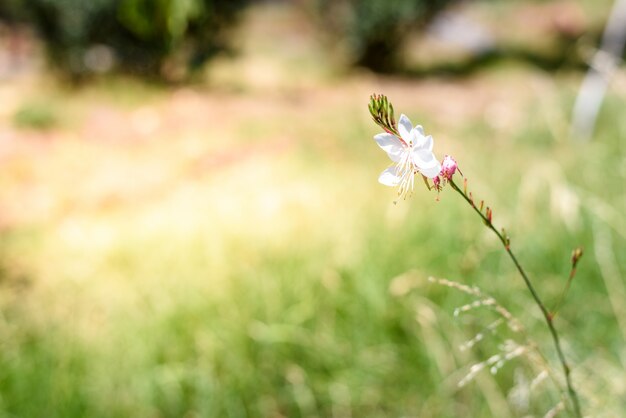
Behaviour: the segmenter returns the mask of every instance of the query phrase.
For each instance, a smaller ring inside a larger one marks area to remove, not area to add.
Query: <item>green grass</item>
[[[17,110],[13,116],[13,124],[17,127],[24,129],[42,130],[43,131],[56,127],[59,123],[59,119],[54,108],[55,106],[52,100],[45,100],[45,101],[25,103]]]
[[[393,206],[394,191],[375,183],[388,161],[370,138],[378,130],[366,117],[367,96],[285,111],[286,125],[267,115],[240,117],[247,125],[234,125],[223,146],[240,150],[274,136],[289,138],[287,151],[259,155],[200,174],[183,175],[176,171],[164,190],[141,201],[124,200],[109,207],[80,203],[54,218],[20,224],[2,235],[0,281],[0,416],[117,417],[382,417],[541,416],[557,402],[557,393],[548,381],[532,393],[529,411],[517,410],[507,398],[518,374],[529,380],[537,373],[533,362],[524,357],[510,361],[495,377],[486,371],[461,390],[456,385],[471,365],[494,354],[505,339],[525,340],[503,327],[470,352],[460,352],[457,347],[497,317],[486,308],[453,318],[452,311],[473,300],[459,291],[427,283],[430,275],[479,286],[518,316],[559,374],[554,352],[539,313],[508,259],[472,212],[448,189],[437,200],[419,185],[412,198]],[[626,307],[623,297],[626,241],[624,186],[624,97],[608,97],[594,142],[574,143],[554,134],[559,131],[532,102],[520,103],[521,122],[502,131],[475,117],[448,129],[436,114],[401,106],[415,120],[434,121],[425,128],[435,136],[438,156],[452,149],[475,193],[494,207],[494,223],[508,228],[514,248],[546,301],[555,301],[567,276],[571,249],[583,245],[586,251],[568,299],[557,319],[587,412],[595,416],[614,416],[624,409],[624,337],[618,319]],[[560,82],[553,106],[557,115],[567,115],[571,92],[566,82]],[[158,149],[167,140],[137,156],[167,163],[179,157]],[[50,169],[58,170],[72,149],[59,148],[49,159]],[[86,148],[82,157],[98,166],[102,148]],[[281,98],[269,97],[269,103],[283,113]],[[121,146],[110,155],[128,155]],[[403,95],[398,102],[410,104],[412,99]]]

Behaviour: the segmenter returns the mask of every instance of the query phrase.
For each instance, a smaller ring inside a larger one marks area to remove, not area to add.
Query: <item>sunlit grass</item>
[[[476,195],[494,206],[494,223],[507,228],[537,287],[550,300],[556,300],[567,273],[571,248],[582,244],[586,251],[568,301],[557,317],[587,410],[597,416],[610,416],[624,407],[624,330],[621,325],[625,241],[624,144],[623,96],[609,96],[593,143],[575,143],[559,136],[552,117],[567,119],[572,89],[567,81],[553,84],[552,116],[536,110],[539,97],[527,92],[511,99],[506,80],[490,82],[489,75],[470,80],[470,85],[430,81],[424,87],[408,81],[356,79],[349,84],[289,96],[248,93],[214,95],[190,90],[152,92],[148,113],[135,114],[141,104],[108,102],[123,135],[120,141],[89,140],[90,106],[98,102],[98,90],[80,96],[84,128],[60,130],[42,154],[25,151],[6,166],[2,206],[12,224],[1,237],[0,411],[5,416],[337,416],[417,416],[421,417],[524,416],[506,400],[517,369],[530,373],[526,359],[513,360],[495,377],[485,373],[462,390],[455,387],[470,365],[491,355],[507,333],[502,330],[471,353],[460,353],[457,347],[493,318],[487,310],[454,319],[453,309],[470,301],[465,295],[427,283],[430,275],[478,285],[517,315],[543,347],[545,331],[522,284],[494,241],[451,192],[444,191],[437,203],[435,194],[418,187],[412,198],[394,205],[395,192],[375,182],[388,161],[370,138],[377,130],[366,114],[367,93],[384,89],[398,107],[435,136],[438,156],[452,150]],[[492,109],[484,119],[432,98],[433,92],[444,91],[452,103],[489,85],[481,106]],[[529,412],[541,416],[558,401],[548,385],[533,397]],[[417,279],[414,286],[398,292],[393,279],[411,270]],[[535,79],[536,75],[519,71],[516,83]],[[484,105],[495,96],[501,108]],[[546,357],[553,358],[550,344],[545,344]]]

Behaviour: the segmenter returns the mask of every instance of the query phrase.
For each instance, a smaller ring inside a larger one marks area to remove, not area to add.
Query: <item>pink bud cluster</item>
[[[450,155],[446,155],[442,162],[442,166],[440,174],[445,180],[450,180],[458,168],[457,162]]]
[[[433,179],[434,187],[436,190],[441,191],[446,182],[451,180],[453,176],[458,169],[458,165],[455,159],[449,155],[445,155],[441,165],[441,170],[438,176]]]

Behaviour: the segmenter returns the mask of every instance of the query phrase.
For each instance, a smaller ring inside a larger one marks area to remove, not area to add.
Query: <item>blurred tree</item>
[[[388,72],[397,68],[399,64],[398,50],[400,46],[410,32],[409,30],[419,25],[425,25],[436,13],[456,0],[316,0],[317,20],[323,29],[330,34],[333,39],[343,42],[351,63],[381,72]]]
[[[180,78],[189,69],[200,64],[213,54],[227,46],[226,31],[234,22],[249,0],[25,0],[21,2],[10,1],[4,12],[4,16],[19,17],[35,26],[45,45],[51,64],[76,79],[92,73],[106,71],[114,67],[118,70],[173,79]]]
[[[6,22],[10,24],[20,21],[24,16],[20,16],[24,12],[23,8],[18,7],[21,2],[18,0],[3,0],[0,4],[0,22]]]

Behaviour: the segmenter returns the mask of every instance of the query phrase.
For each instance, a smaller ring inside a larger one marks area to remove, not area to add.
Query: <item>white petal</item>
[[[411,141],[411,136],[412,126],[411,122],[407,116],[403,114],[402,113],[398,122],[398,130],[403,140],[408,143]]]
[[[425,149],[413,149],[412,156],[413,162],[420,172],[429,178],[433,178],[437,176],[441,170],[441,164],[436,158],[433,153]]]
[[[388,155],[391,160],[398,163],[402,155],[406,149],[405,145],[401,141],[401,140],[394,135],[387,133],[382,133],[374,136],[375,140],[378,144]]]
[[[440,173],[441,169],[441,166],[438,161],[434,166],[427,168],[420,168],[419,171],[425,176],[431,179],[435,177]]]
[[[433,137],[430,135],[426,137],[424,142],[422,146],[427,149],[428,149],[428,151],[432,152],[433,146]]]
[[[411,142],[413,146],[413,148],[421,148],[421,144],[423,144],[424,140],[424,136],[420,134],[418,130],[414,129],[411,132]]]
[[[423,168],[430,167],[434,165],[439,163],[436,158],[432,152],[422,148],[415,149],[415,147],[412,151],[412,159],[415,165],[419,168]]]
[[[422,125],[417,125],[413,128],[416,129],[421,135],[425,135]]]
[[[397,186],[401,180],[396,173],[397,173],[397,166],[391,166],[382,172],[378,180],[381,183],[387,186]]]
[[[413,142],[414,146],[414,148],[427,150],[432,153],[433,144],[433,140],[432,136],[428,136],[420,135],[414,128],[415,135],[414,133],[415,138]]]

